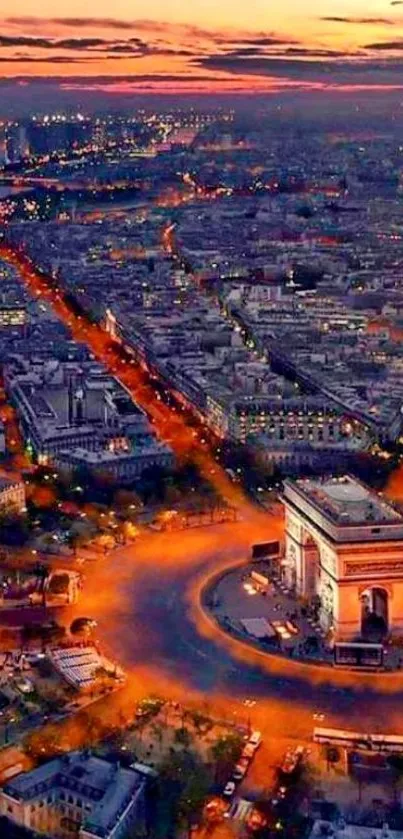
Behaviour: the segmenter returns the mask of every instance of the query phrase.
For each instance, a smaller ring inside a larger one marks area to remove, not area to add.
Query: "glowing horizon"
[[[358,89],[400,88],[403,83],[403,4],[382,0],[342,0],[336,9],[332,0],[322,0],[319,12],[316,3],[290,0],[272,10],[264,0],[255,0],[252,9],[247,4],[224,0],[218,5],[209,0],[195,0],[185,11],[178,0],[163,5],[161,0],[149,0],[146,14],[128,0],[115,0],[112,18],[109,4],[89,0],[83,16],[82,2],[61,0],[55,17],[54,4],[46,0],[41,5],[41,17],[37,15],[37,3],[32,0],[15,0],[11,15],[3,17],[0,41],[1,84],[15,80],[25,84],[34,79],[49,84],[51,80],[69,90],[106,90],[111,93],[198,91],[259,92],[289,89]]]

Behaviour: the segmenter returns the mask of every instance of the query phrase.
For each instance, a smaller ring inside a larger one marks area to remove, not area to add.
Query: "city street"
[[[282,522],[261,511],[257,511],[230,480],[199,435],[195,437],[183,416],[156,399],[152,386],[134,361],[129,367],[102,331],[71,311],[59,290],[51,287],[21,255],[4,250],[2,255],[18,264],[31,293],[43,295],[70,329],[75,339],[86,342],[98,358],[122,379],[133,395],[154,419],[155,429],[163,440],[168,437],[176,455],[191,457],[203,475],[209,478],[222,495],[241,511],[242,522],[176,533],[147,535],[133,546],[119,549],[89,569],[84,595],[76,609],[76,615],[87,615],[97,620],[100,640],[131,675],[124,696],[140,697],[153,692],[185,701],[193,698],[206,704],[214,715],[230,714],[262,729],[267,742],[278,750],[283,748],[282,738],[310,738],[314,724],[313,715],[319,711],[325,714],[327,721],[345,727],[398,731],[402,728],[399,706],[403,685],[403,676],[365,675],[327,669],[262,654],[224,634],[200,609],[200,591],[206,579],[221,568],[249,558],[251,544],[280,536]],[[256,704],[246,715],[243,701],[252,696]]]

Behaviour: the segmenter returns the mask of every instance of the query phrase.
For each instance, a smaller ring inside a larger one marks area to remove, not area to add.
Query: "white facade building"
[[[0,512],[14,512],[21,513],[25,512],[25,486],[23,481],[14,480],[12,478],[0,477]]]
[[[0,815],[19,825],[51,839],[125,839],[133,829],[144,825],[146,776],[137,770],[121,768],[118,764],[113,764],[85,752],[72,752],[49,762],[31,771],[19,774],[0,790]]]

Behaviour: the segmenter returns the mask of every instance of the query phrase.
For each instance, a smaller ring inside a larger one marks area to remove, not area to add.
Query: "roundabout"
[[[225,716],[245,718],[244,701],[252,697],[256,704],[246,715],[272,740],[287,737],[311,739],[315,713],[324,714],[328,723],[337,727],[396,732],[403,729],[400,706],[403,689],[403,673],[358,673],[310,663],[262,651],[224,631],[201,602],[207,587],[231,568],[243,566],[252,542],[259,538],[254,521],[250,526],[245,522],[200,529],[196,532],[182,532],[179,539],[173,534],[155,534],[131,547],[122,548],[94,570],[90,585],[79,607],[97,620],[101,636],[114,656],[129,673],[128,689],[134,697],[147,693],[157,693],[185,701],[194,700]],[[275,521],[271,530],[267,519],[264,532],[275,535]]]
[[[77,317],[65,295],[20,252],[2,247],[2,257],[17,267],[30,294],[42,296],[60,320],[66,322],[73,337],[86,344],[97,359],[113,370],[144,410],[148,411],[162,440],[169,439],[177,457],[188,457],[223,497],[236,506],[244,519],[239,523],[176,533],[147,535],[131,546],[124,547],[85,570],[87,580],[78,606],[73,606],[69,621],[87,614],[97,622],[100,640],[129,674],[126,695],[132,702],[150,692],[185,701],[191,698],[226,716],[244,714],[244,701],[251,696],[256,703],[250,713],[254,723],[273,742],[282,737],[308,738],[312,736],[313,717],[319,712],[336,726],[395,731],[403,730],[400,707],[403,690],[403,673],[359,673],[338,670],[258,650],[225,632],[201,605],[202,592],[213,576],[244,562],[253,543],[277,538],[284,533],[284,522],[255,508],[217,463],[202,434],[196,440],[184,417],[156,399],[154,386],[138,366],[122,364],[121,347],[111,347],[109,336],[84,317]],[[338,510],[344,523],[346,514],[359,525],[363,509],[381,521],[367,520],[367,528],[400,527],[403,523],[394,522],[390,510],[377,514],[367,495],[316,487],[314,505],[324,503],[334,529]],[[296,530],[290,505],[288,552],[290,578],[295,575],[302,594],[313,582],[309,572],[318,564],[318,521]],[[337,613],[338,622],[352,623],[347,629],[355,632],[357,621],[357,598],[362,594],[357,577],[368,574],[368,558],[346,557],[347,573],[354,589],[354,617]],[[336,614],[337,596],[329,581],[335,558],[325,553],[320,556],[329,617]],[[388,590],[388,625],[403,618],[403,611],[392,612],[399,600],[393,590],[395,580]],[[397,541],[386,559],[393,578],[400,559],[401,549]],[[383,534],[372,532],[375,544]]]

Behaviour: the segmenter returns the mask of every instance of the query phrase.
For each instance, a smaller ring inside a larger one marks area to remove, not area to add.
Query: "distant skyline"
[[[61,0],[57,5],[49,0],[15,0],[7,9],[11,14],[2,19],[0,43],[1,84],[26,84],[33,78],[72,91],[104,91],[108,93],[127,93],[268,92],[294,90],[356,90],[403,88],[403,0],[320,0],[288,0],[273,4],[265,0],[253,0],[249,3],[232,0],[193,0],[188,5],[179,0],[150,0],[146,5],[128,0],[117,0],[112,4],[103,0],[90,0],[83,6],[82,0]]]

